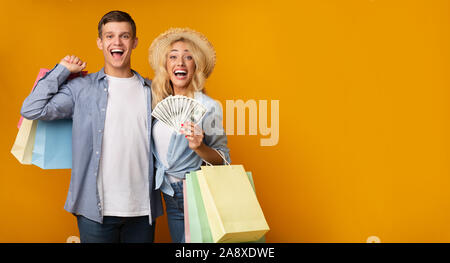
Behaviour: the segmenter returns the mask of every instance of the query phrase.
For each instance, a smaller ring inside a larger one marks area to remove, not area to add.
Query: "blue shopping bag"
[[[65,119],[63,120],[45,121],[39,120],[36,129],[35,142],[32,155],[32,164],[33,164],[43,169],[72,169],[72,120]]]

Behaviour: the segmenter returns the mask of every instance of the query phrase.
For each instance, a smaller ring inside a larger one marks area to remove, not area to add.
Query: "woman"
[[[229,151],[227,147],[227,139],[222,126],[222,110],[220,104],[203,93],[205,80],[210,76],[215,64],[215,50],[205,36],[191,29],[175,28],[164,32],[154,40],[149,49],[149,62],[155,74],[152,84],[152,108],[169,95],[181,95],[193,98],[201,103],[207,108],[207,112],[201,121],[197,124],[187,122],[180,127],[181,134],[174,133],[167,125],[155,119],[153,123],[152,136],[156,170],[155,187],[161,189],[165,202],[170,232],[173,242],[181,243],[185,242],[184,229],[183,186],[182,181],[189,172],[199,170],[203,161],[213,164],[224,164],[224,161],[230,162]]]

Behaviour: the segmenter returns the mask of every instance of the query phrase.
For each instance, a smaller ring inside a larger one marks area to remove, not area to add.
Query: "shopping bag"
[[[209,227],[209,225],[201,196],[200,190],[198,184],[196,172],[192,172],[186,175],[186,180],[184,180],[184,203],[185,229],[186,243],[209,243],[213,242]],[[254,183],[251,172],[246,172],[252,186],[255,191]],[[265,243],[265,235],[258,240],[250,242],[252,243]],[[194,229],[192,232],[190,229],[192,224]],[[195,202],[195,199],[199,200],[199,203]],[[201,210],[200,217],[198,211]],[[198,191],[194,191],[195,188]]]
[[[239,242],[250,242],[260,240],[269,229],[269,228],[251,183],[242,165],[222,165],[220,166],[202,166],[200,171],[196,171],[199,186],[210,228],[212,238],[214,243]]]
[[[185,243],[191,243],[190,241],[190,237],[189,218],[189,214],[187,202],[187,195],[186,184],[186,180],[183,180],[183,198],[184,206],[184,218],[185,236]]]
[[[32,153],[31,163],[43,169],[70,169],[72,166],[72,120],[65,120],[43,121],[39,120],[37,122]],[[41,68],[32,89],[34,89],[40,79],[46,75],[49,71],[49,69]],[[79,73],[73,73],[69,75],[68,80],[81,76],[87,75],[87,71],[83,71]],[[23,118],[19,122],[18,126],[21,127]]]
[[[32,91],[36,85],[41,78],[45,76],[45,74],[50,70],[43,68],[41,68],[35,81],[32,87]],[[20,129],[22,123],[24,118],[21,116],[18,123],[17,127]]]
[[[255,187],[252,175],[252,173],[248,171],[246,171],[246,173],[251,184],[253,189],[255,192],[256,193]],[[247,243],[264,243],[266,242],[265,235],[263,236],[259,239],[255,241],[250,241]]]
[[[187,208],[189,219],[189,225],[190,243],[209,243],[213,242],[209,226],[208,220],[204,206],[198,183],[197,178],[196,172],[191,172],[186,175],[186,197],[187,207],[185,204],[185,209]]]
[[[60,120],[46,121],[39,120],[36,129],[35,142],[32,157],[32,164],[33,164],[43,169],[70,169],[72,166],[72,120],[64,119]]]
[[[31,164],[32,160],[32,153],[34,145],[35,139],[35,133],[37,125],[37,120],[28,120],[21,117],[20,118],[17,126],[19,130],[12,148],[11,152],[21,164]],[[41,78],[45,76],[45,74],[50,70],[41,68],[35,81],[32,87],[32,91],[36,85]],[[23,122],[24,127],[21,126]]]
[[[15,157],[21,164],[31,164],[32,158],[32,153],[34,145],[35,139],[35,134],[37,125],[37,121],[25,119],[24,118],[20,127],[14,143],[12,147],[11,152]]]

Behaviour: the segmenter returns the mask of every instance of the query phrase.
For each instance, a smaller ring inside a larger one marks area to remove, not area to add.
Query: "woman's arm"
[[[216,165],[220,165],[224,163],[222,158],[215,150],[203,143],[204,134],[200,127],[191,122],[188,122],[182,125],[181,133],[184,134],[189,143],[189,147],[194,151],[205,161],[211,164]]]
[[[203,143],[195,150],[194,150],[201,158],[211,164],[216,165],[222,165],[224,162],[222,158],[215,150],[210,147],[209,147]]]

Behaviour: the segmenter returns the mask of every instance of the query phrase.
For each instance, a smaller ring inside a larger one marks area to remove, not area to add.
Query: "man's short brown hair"
[[[134,21],[128,13],[122,11],[114,10],[116,11],[111,11],[104,15],[101,19],[98,25],[98,34],[99,38],[102,38],[102,26],[110,22],[129,22],[132,28],[133,33],[133,37],[136,37],[136,26]]]

